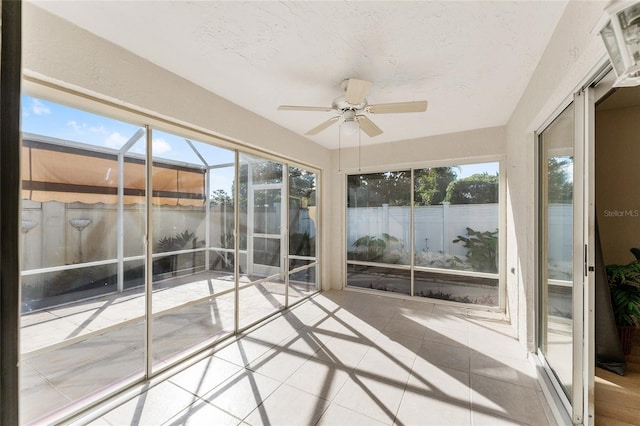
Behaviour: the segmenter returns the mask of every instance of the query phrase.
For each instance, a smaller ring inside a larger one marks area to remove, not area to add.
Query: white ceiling
[[[339,83],[345,78],[352,77],[373,81],[368,98],[369,104],[428,99],[427,113],[373,115],[369,117],[386,132],[374,138],[363,135],[363,143],[379,143],[502,125],[506,124],[526,86],[566,5],[566,1],[537,1],[321,2],[100,1],[37,1],[37,5],[67,20],[286,128],[302,134],[333,115],[327,112],[277,111],[279,104],[330,106],[332,100],[343,93]],[[331,149],[338,146],[338,126],[333,126],[310,139]]]

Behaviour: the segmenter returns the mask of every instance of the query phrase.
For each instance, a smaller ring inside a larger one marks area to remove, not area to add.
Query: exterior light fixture
[[[615,0],[606,8],[603,16],[595,28],[595,32],[600,34],[607,50],[610,60],[618,77],[613,86],[618,87],[630,87],[640,85],[640,1],[621,1]]]
[[[82,231],[93,222],[91,219],[71,219],[69,221],[70,225],[79,231],[79,262],[82,263],[83,261],[82,238]]]

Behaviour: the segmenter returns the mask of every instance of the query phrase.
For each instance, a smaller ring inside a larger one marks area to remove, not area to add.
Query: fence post
[[[389,204],[387,203],[383,203],[382,206],[382,213],[383,217],[382,218],[383,230],[383,234],[389,234]]]
[[[443,253],[446,255],[450,255],[450,245],[448,240],[449,238],[449,212],[450,202],[443,202],[442,217],[442,229],[443,237],[442,241],[443,249]]]

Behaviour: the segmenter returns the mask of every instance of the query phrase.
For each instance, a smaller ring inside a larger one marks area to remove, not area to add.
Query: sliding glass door
[[[588,404],[588,371],[592,362],[590,350],[592,330],[584,328],[589,322],[593,290],[588,283],[593,271],[593,200],[593,146],[592,139],[593,133],[587,126],[592,124],[593,111],[592,88],[575,95],[573,101],[540,132],[538,138],[539,160],[538,183],[539,192],[538,233],[538,330],[537,337],[538,355],[556,392],[574,423],[582,423],[586,417],[585,408]]]
[[[99,400],[160,373],[200,351],[315,293],[318,289],[318,174],[314,171],[233,149],[231,143],[218,140],[219,146],[180,134],[144,125],[135,125],[24,95],[21,165],[22,194],[21,211],[22,242],[21,251],[21,421],[53,424]]]
[[[567,399],[571,399],[573,392],[573,372],[574,320],[573,309],[575,281],[573,272],[574,240],[574,144],[575,110],[573,102],[540,135],[540,243],[539,332],[539,348]]]

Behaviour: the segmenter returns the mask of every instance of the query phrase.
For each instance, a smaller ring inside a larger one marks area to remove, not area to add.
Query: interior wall
[[[536,307],[535,303],[536,251],[537,228],[536,221],[537,196],[536,191],[536,146],[535,133],[582,81],[600,65],[604,63],[605,49],[597,34],[591,33],[608,2],[602,1],[589,2],[569,2],[547,47],[506,127],[507,150],[507,229],[507,283],[509,314],[522,346],[531,351],[535,351],[535,329]]]
[[[415,167],[432,167],[494,161],[504,159],[506,138],[504,127],[489,128],[382,144],[367,144],[368,138],[363,137],[361,150],[356,147],[333,151],[332,171],[330,175],[331,219],[330,226],[333,231],[330,243],[331,281],[333,288],[341,288],[344,284],[346,245],[344,238],[346,231],[345,217],[346,199],[346,175],[356,173],[360,170],[364,172],[373,172]]]
[[[23,15],[23,68],[25,76],[31,77],[85,94],[103,99],[112,103],[179,124],[218,135],[233,141],[315,167],[323,172],[329,169],[332,155],[329,150],[228,101],[123,49],[69,23],[25,1]],[[321,185],[323,204],[321,218],[328,222],[329,196],[329,185]],[[60,97],[75,106],[82,106],[82,100],[57,92],[53,96]],[[329,241],[330,226],[322,227],[322,241]],[[321,276],[328,276],[329,265],[325,260],[321,270]],[[322,255],[326,260],[328,244],[322,245]],[[328,283],[321,279],[323,286]]]
[[[600,233],[604,264],[626,264],[636,259],[628,249],[640,246],[640,176],[638,172],[638,159],[640,159],[640,105],[638,106],[596,111],[596,212]]]

